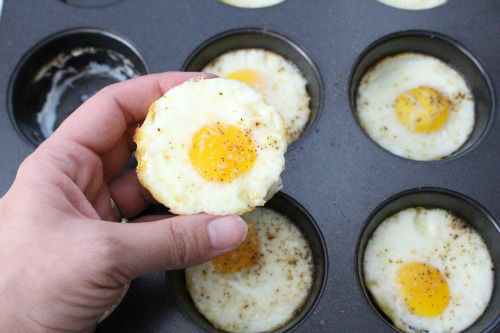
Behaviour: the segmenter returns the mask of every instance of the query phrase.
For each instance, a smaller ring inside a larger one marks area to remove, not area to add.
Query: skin
[[[145,76],[106,87],[78,108],[58,129],[55,133],[21,164],[12,187],[0,201],[0,264],[2,271],[0,278],[0,327],[7,332],[91,332],[106,309],[115,303],[127,282],[141,275],[153,272],[188,267],[211,259],[235,248],[244,240],[247,231],[245,223],[237,216],[218,217],[204,214],[169,218],[162,216],[146,216],[136,223],[112,223],[118,220],[111,207],[111,197],[124,218],[133,218],[155,201],[139,183],[135,171],[123,171],[135,148],[132,138],[134,131],[145,117],[150,104],[171,88],[193,77],[197,77],[201,73],[164,73]]]

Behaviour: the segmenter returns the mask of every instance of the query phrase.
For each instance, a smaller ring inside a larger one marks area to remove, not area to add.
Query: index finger
[[[85,147],[99,155],[109,151],[115,147],[126,132],[127,125],[144,120],[150,106],[154,101],[162,96],[170,89],[188,80],[202,75],[202,73],[167,72],[139,77],[111,85],[103,89],[75,110],[71,116],[67,118],[49,139],[54,142],[60,140],[68,140]]]

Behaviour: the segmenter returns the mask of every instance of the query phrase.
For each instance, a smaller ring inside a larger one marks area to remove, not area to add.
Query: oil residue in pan
[[[44,137],[49,137],[61,122],[75,109],[102,88],[112,83],[126,80],[141,75],[131,61],[115,51],[91,47],[74,49],[69,53],[62,53],[41,69],[33,80],[31,86],[33,90],[41,85],[50,87],[47,92],[45,101],[36,116],[37,122]]]

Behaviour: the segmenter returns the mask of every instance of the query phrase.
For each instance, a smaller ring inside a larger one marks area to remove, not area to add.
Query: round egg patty
[[[310,97],[307,91],[307,82],[300,71],[289,61],[279,54],[263,49],[241,49],[227,52],[213,60],[204,68],[203,72],[212,73],[219,76],[244,82],[263,93],[268,103],[276,108],[284,117],[287,127],[287,140],[288,146],[298,139],[305,129],[311,115],[310,104]]]
[[[242,216],[249,226],[249,231],[245,242],[237,249],[212,261],[186,269],[187,288],[197,309],[217,328],[229,332],[268,332],[280,327],[292,319],[304,304],[313,285],[314,271],[312,254],[309,244],[298,228],[284,216],[268,208],[259,208]]]
[[[281,188],[280,175],[285,165],[284,154],[286,150],[285,125],[283,118],[272,106],[267,105],[261,93],[238,81],[221,79],[203,79],[197,80],[190,80],[170,90],[162,97],[152,104],[145,121],[137,130],[134,139],[137,144],[136,156],[138,163],[137,172],[140,181],[158,201],[168,207],[171,212],[178,214],[194,214],[202,212],[219,215],[241,214],[261,205]]]
[[[485,310],[491,297],[494,283],[493,264],[487,247],[480,235],[463,221],[449,212],[441,209],[407,208],[386,219],[375,231],[368,242],[364,254],[363,266],[364,278],[367,288],[379,306],[398,328],[406,332],[452,333],[461,331],[473,324]]]
[[[463,77],[455,70],[440,60],[428,55],[413,53],[403,53],[384,59],[369,70],[362,79],[357,92],[356,108],[360,123],[370,137],[383,148],[397,155],[414,160],[437,160],[451,155],[461,148],[469,137],[473,129],[475,120],[473,96]]]

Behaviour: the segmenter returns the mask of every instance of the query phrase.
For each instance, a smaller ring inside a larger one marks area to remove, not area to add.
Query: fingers
[[[102,220],[106,221],[110,221],[117,222],[119,217],[114,214],[111,203],[109,189],[103,182],[93,201],[91,202],[95,210]]]
[[[235,248],[245,239],[247,231],[247,224],[239,216],[226,216],[222,217],[202,214],[191,216],[181,216],[155,222],[124,224],[110,224],[123,247],[122,256],[117,258],[116,265],[131,279],[149,273],[159,271],[183,268],[195,265],[221,255]]]
[[[79,107],[71,116],[67,118],[50,139],[55,140],[70,140],[88,148],[98,154],[102,154],[112,149],[124,134],[129,124],[141,121],[146,117],[148,109],[152,102],[164,95],[168,90],[192,78],[199,77],[201,73],[171,72],[144,76],[111,85],[103,89]]]
[[[140,183],[134,170],[127,170],[119,176],[108,183],[108,187],[112,198],[122,217],[127,218],[133,217],[140,213],[150,205],[157,202],[152,196]]]
[[[125,136],[122,136],[113,149],[105,153],[100,156],[103,166],[103,177],[105,181],[107,181],[118,173],[123,170],[131,158],[131,151]]]

